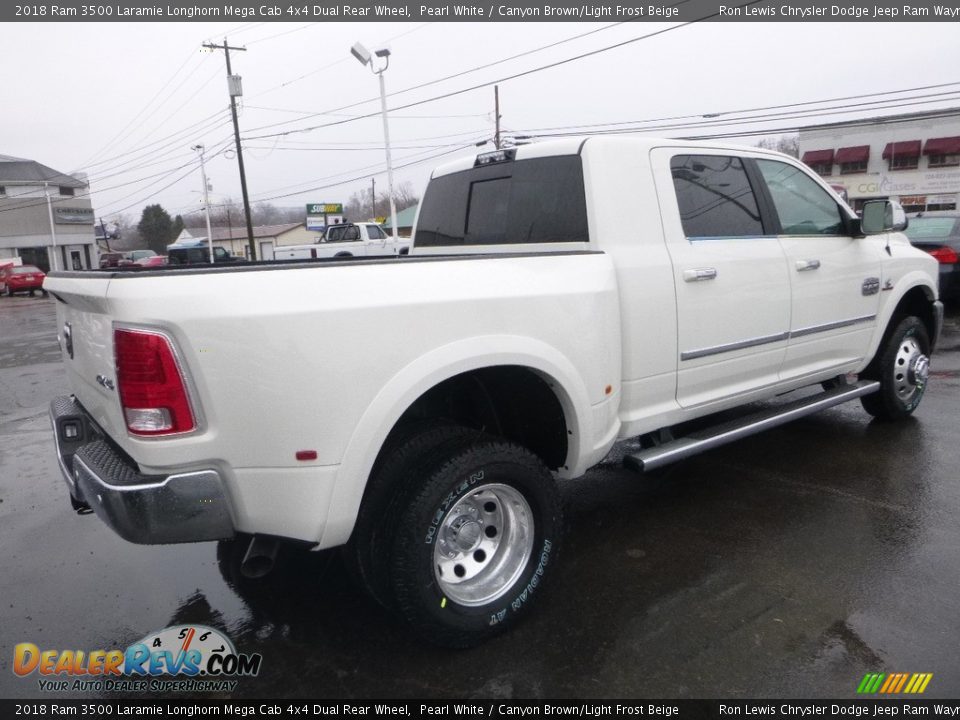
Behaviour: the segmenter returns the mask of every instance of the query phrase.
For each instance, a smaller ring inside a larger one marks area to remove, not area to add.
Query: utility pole
[[[248,238],[250,260],[254,262],[257,258],[253,232],[250,206],[247,188],[236,106],[236,96],[243,95],[239,76],[232,75],[229,50],[246,51],[246,48],[229,46],[225,38],[222,45],[204,43],[203,47],[210,49],[222,49],[225,54],[228,83],[231,105],[231,109],[237,155]]]
[[[111,251],[109,240],[105,226],[102,216],[101,215],[100,222],[101,232],[104,238],[105,246],[106,244],[107,251]],[[97,249],[99,254],[99,247],[98,249]]]
[[[500,129],[500,121],[501,117],[499,107],[499,89],[498,85],[494,85],[495,103],[495,136],[494,140],[496,149],[499,150],[501,146]]]

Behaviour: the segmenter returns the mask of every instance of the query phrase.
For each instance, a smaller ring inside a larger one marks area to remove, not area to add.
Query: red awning
[[[939,155],[960,154],[960,136],[952,136],[954,137],[934,138],[928,139],[924,146],[923,155]]]
[[[921,154],[921,140],[909,140],[911,141],[891,142],[886,145],[882,155],[882,159],[889,159],[892,157],[919,157]]]
[[[870,146],[868,145],[845,147],[838,149],[835,160],[838,164],[864,162],[869,160]]]
[[[808,165],[819,164],[832,164],[834,160],[834,149],[826,149],[822,150],[808,151],[803,154],[802,161]]]

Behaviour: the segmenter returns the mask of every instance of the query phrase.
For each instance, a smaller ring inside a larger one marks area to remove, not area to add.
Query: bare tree
[[[759,148],[773,150],[789,155],[799,159],[799,139],[798,135],[786,135],[775,138],[771,137],[760,140],[755,146]]]
[[[398,212],[418,204],[421,199],[414,190],[412,185],[408,180],[400,184],[395,190],[395,200],[396,208]]]
[[[255,204],[251,212],[252,222],[254,226],[279,224],[283,221],[280,210],[268,202],[265,201]]]
[[[344,206],[344,213],[349,220],[358,220],[372,218],[388,218],[390,214],[389,195],[385,192],[377,192],[375,202],[371,211],[371,189],[353,193],[348,201]],[[398,213],[419,203],[420,198],[415,192],[412,185],[408,180],[396,186],[394,197],[396,209]]]

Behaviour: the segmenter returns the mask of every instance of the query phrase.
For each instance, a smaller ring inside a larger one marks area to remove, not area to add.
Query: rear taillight
[[[939,263],[944,264],[956,264],[958,261],[958,253],[950,247],[947,246],[943,246],[930,251],[929,254],[936,258]]]
[[[120,399],[129,433],[142,436],[156,436],[184,433],[196,429],[196,422],[186,389],[186,385],[170,341],[165,335],[149,331],[115,328],[114,333],[114,351]]]

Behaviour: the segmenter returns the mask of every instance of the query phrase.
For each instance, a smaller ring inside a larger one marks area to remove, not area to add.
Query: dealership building
[[[65,174],[32,160],[0,155],[0,266],[6,261],[19,259],[24,264],[36,265],[45,271],[52,269],[82,269],[97,267],[97,255],[94,230],[94,213],[89,198],[89,188],[84,178]]]
[[[799,133],[800,158],[839,190],[844,190],[851,205],[857,210],[869,199],[897,199],[908,212],[957,209],[960,198],[960,108],[939,111],[899,115],[803,128]]]

